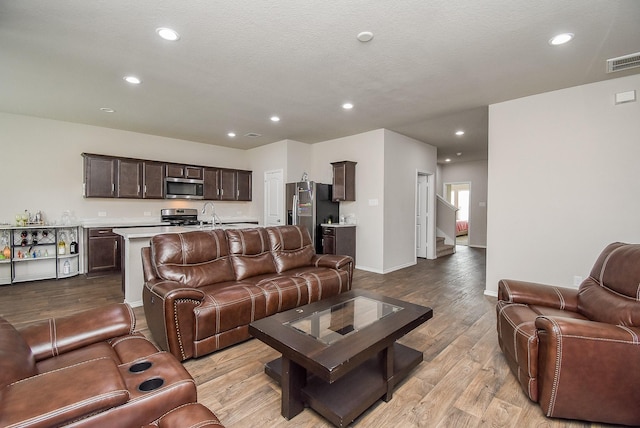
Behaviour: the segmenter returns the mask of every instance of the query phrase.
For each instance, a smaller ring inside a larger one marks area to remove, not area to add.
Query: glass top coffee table
[[[346,426],[379,399],[391,400],[394,387],[414,368],[423,360],[421,352],[397,343],[397,340],[432,317],[432,309],[362,290],[352,290],[345,293],[271,316],[251,323],[248,330],[251,334],[281,353],[282,357],[266,364],[265,372],[280,384],[282,389],[282,415],[288,420],[301,412],[306,404],[337,426]]]

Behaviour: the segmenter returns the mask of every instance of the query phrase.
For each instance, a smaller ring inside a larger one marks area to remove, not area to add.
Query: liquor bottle
[[[61,237],[60,241],[58,243],[58,253],[59,255],[63,255],[66,254],[66,245],[64,239]]]

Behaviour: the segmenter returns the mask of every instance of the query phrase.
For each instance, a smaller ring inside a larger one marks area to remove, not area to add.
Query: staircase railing
[[[437,195],[436,210],[436,237],[444,237],[446,245],[455,245],[456,235],[456,213],[458,209],[439,195]]]

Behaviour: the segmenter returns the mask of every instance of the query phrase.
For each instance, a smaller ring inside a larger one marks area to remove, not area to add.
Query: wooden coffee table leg
[[[301,396],[301,389],[306,385],[306,370],[302,367],[287,358],[283,356],[282,363],[281,388],[282,392],[281,413],[283,417],[290,419],[300,413],[304,408],[304,403]]]
[[[383,400],[386,402],[392,400],[393,390],[395,386],[392,379],[394,374],[394,346],[392,345],[383,350],[383,375],[386,382],[386,388],[387,390]]]

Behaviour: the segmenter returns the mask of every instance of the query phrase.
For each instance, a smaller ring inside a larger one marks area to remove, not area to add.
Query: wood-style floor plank
[[[456,254],[436,260],[419,260],[417,265],[384,275],[356,270],[354,274],[354,288],[367,289],[396,298],[432,307],[435,317],[400,339],[401,343],[423,351],[424,361],[398,386],[390,402],[379,401],[353,423],[359,427],[551,427],[600,427],[605,425],[545,418],[538,405],[526,398],[515,378],[509,370],[497,344],[495,313],[495,299],[485,296],[485,250],[459,246]],[[228,428],[261,427],[330,427],[330,423],[308,408],[289,422],[280,415],[280,387],[263,372],[263,364],[280,355],[259,340],[250,340],[210,355],[184,362],[185,366],[198,384],[198,400],[213,411]],[[16,325],[47,317],[64,315],[122,300],[120,275],[94,278],[77,277],[56,281],[40,281],[0,287],[0,315]],[[137,329],[151,339],[142,308],[136,308]]]

